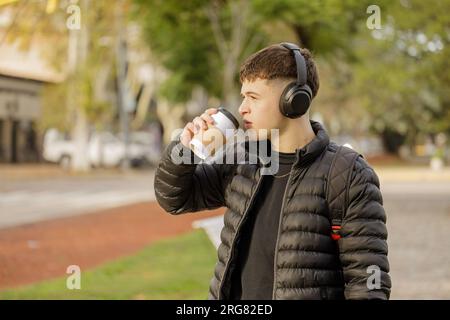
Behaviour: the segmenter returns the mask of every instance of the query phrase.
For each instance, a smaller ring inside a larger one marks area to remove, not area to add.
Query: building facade
[[[0,74],[0,163],[13,163],[36,162],[40,160],[40,144],[37,135],[36,125],[41,113],[41,92],[44,82],[24,78],[8,76]]]

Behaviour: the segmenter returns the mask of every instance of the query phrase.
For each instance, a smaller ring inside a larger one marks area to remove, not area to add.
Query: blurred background
[[[224,209],[173,217],[167,214],[155,202],[153,183],[155,167],[173,132],[209,107],[227,106],[236,116],[240,101],[239,66],[248,55],[270,44],[285,41],[295,42],[313,51],[319,71],[320,88],[311,110],[312,119],[323,122],[333,141],[349,143],[369,161],[380,177],[389,230],[389,254],[394,299],[450,299],[450,151],[450,1],[388,0],[313,0],[194,0],[186,1],[164,0],[0,0],[0,299],[81,299],[205,299],[216,258],[215,247]],[[73,264],[81,270],[81,289],[72,289],[68,284]]]

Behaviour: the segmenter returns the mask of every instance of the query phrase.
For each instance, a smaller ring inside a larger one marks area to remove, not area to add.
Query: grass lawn
[[[91,270],[81,271],[81,290],[70,290],[66,288],[66,277],[61,278],[0,292],[0,299],[207,299],[209,282],[213,274],[213,270],[216,259],[216,253],[215,248],[202,230],[197,230],[187,234],[153,244],[134,255],[110,262]]]

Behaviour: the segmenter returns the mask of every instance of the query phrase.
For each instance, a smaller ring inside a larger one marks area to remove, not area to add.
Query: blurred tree
[[[203,87],[209,93],[217,97],[221,96],[226,105],[236,109],[239,97],[237,86],[237,74],[241,59],[257,49],[263,41],[263,33],[258,30],[258,17],[254,15],[251,1],[237,0],[226,1],[210,0],[179,1],[173,0],[135,0],[136,5],[136,14],[142,23],[146,40],[163,65],[170,73],[166,81],[162,84],[161,95],[171,102],[186,102],[191,98],[192,92],[198,86]]]
[[[366,21],[369,16],[366,9],[374,2],[370,0],[318,0],[314,1],[302,0],[282,0],[276,1],[254,0],[254,10],[262,17],[262,21],[280,21],[290,27],[293,31],[300,45],[314,51],[320,56],[334,55],[339,51],[346,58],[354,59],[351,44],[353,37],[362,25],[366,26]],[[389,1],[385,0],[381,0],[376,3],[382,10]]]
[[[384,14],[388,17],[382,30],[369,31],[363,28],[354,40],[355,53],[360,63],[354,65],[352,84],[349,88],[367,110],[372,118],[371,128],[382,136],[390,151],[396,152],[404,140],[411,148],[415,145],[418,135],[428,134],[433,135],[440,132],[450,133],[450,81],[449,70],[450,47],[450,16],[441,13],[450,11],[450,2],[434,0],[423,2],[415,0],[392,2]]]
[[[118,30],[124,26],[111,25],[111,21],[115,21],[118,10],[127,13],[128,1],[117,1],[112,6],[110,2],[82,0],[73,5],[71,1],[63,0],[31,1],[18,0],[5,3],[1,10],[9,10],[12,20],[8,28],[0,37],[0,43],[7,42],[18,42],[25,51],[35,42],[39,42],[39,49],[43,51],[46,58],[54,67],[67,75],[66,79],[63,83],[50,86],[44,90],[43,119],[40,128],[57,127],[66,131],[72,131],[72,136],[77,146],[72,165],[73,169],[79,171],[85,171],[89,169],[87,158],[87,143],[90,126],[101,127],[111,123],[113,116],[118,112],[112,107],[114,102],[104,94],[105,89],[116,90],[115,85],[111,85],[116,75],[115,67],[117,38]],[[80,27],[69,28],[69,20],[71,16],[80,12]]]
[[[240,63],[250,54],[274,41],[295,41],[313,50],[318,56],[335,54],[338,60],[352,58],[352,51],[349,45],[351,38],[358,30],[358,25],[365,25],[368,16],[366,10],[371,1],[351,0],[323,0],[317,1],[295,0],[266,1],[262,0],[200,0],[180,2],[173,0],[136,0],[136,14],[142,22],[146,39],[152,50],[170,73],[160,91],[163,96],[173,102],[185,102],[190,99],[193,88],[199,85],[207,90],[209,94],[221,98],[226,104],[235,109],[238,105],[238,82],[237,75]],[[380,5],[384,5],[387,0],[382,0]]]
[[[238,88],[236,76],[239,64],[249,54],[274,41],[295,41],[312,50],[328,76],[328,115],[339,114],[338,119],[347,124],[341,127],[366,129],[371,128],[383,138],[390,150],[395,151],[405,141],[412,145],[418,133],[430,133],[447,130],[449,125],[449,83],[448,66],[449,17],[439,12],[448,12],[450,2],[433,0],[423,3],[417,0],[388,1],[382,0],[376,2],[381,14],[381,29],[371,30],[367,23],[371,13],[369,9],[374,2],[370,0],[320,0],[316,1],[296,0],[282,0],[276,1],[250,0],[246,2],[231,0],[214,1],[200,0],[185,2],[153,0],[135,0],[145,31],[147,42],[171,75],[165,83],[161,93],[172,101],[185,102],[190,98],[193,87],[200,84],[210,94],[221,98],[225,101],[236,101],[225,96]],[[242,45],[234,46],[234,39],[241,39]],[[368,113],[354,112],[355,107]],[[240,49],[239,53],[230,49],[235,47]]]

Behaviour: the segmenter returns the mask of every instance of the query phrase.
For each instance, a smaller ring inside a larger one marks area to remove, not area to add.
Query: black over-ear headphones
[[[280,44],[281,46],[286,48],[293,52],[296,64],[297,74],[297,80],[287,85],[280,98],[279,108],[282,114],[290,118],[297,118],[306,113],[310,105],[312,98],[312,91],[307,82],[307,69],[305,60],[301,53],[300,48],[294,44],[285,42]]]

